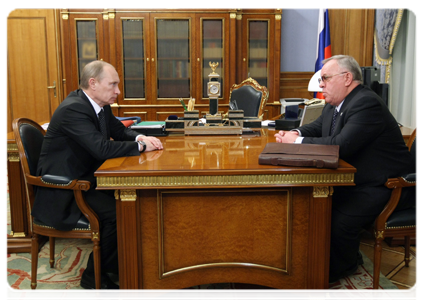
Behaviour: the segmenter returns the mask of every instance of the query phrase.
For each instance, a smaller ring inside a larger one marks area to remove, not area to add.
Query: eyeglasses
[[[318,82],[320,86],[321,82],[325,83],[329,81],[332,77],[339,75],[341,75],[349,72],[343,72],[341,73],[340,73],[328,76],[325,75],[318,79]]]

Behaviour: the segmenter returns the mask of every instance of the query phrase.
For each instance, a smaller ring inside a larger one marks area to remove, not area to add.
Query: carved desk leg
[[[329,186],[317,186],[313,188],[313,197],[310,206],[310,234],[309,249],[314,249],[316,250],[309,254],[309,268],[308,289],[327,289],[329,282],[329,262],[331,227],[331,217],[332,199],[333,187]],[[321,276],[316,276],[317,274],[321,274]]]
[[[137,226],[137,218],[141,217],[137,215],[137,211],[136,207],[137,203],[137,199],[136,190],[115,190],[115,197],[117,201],[117,219],[118,241],[119,270],[120,284],[120,289],[135,289],[142,288],[139,283],[142,282],[142,278],[138,268],[139,264],[138,260],[139,260],[138,250],[141,245],[138,237]]]
[[[24,180],[22,174],[17,146],[14,144],[8,144],[8,159],[7,163],[9,190],[9,200],[11,219],[11,232],[8,236],[8,253],[27,252],[29,253],[31,249],[31,235],[29,223],[27,217],[26,195],[24,186],[25,186]]]

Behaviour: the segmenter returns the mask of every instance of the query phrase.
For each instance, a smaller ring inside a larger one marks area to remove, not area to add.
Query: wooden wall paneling
[[[308,91],[308,85],[311,78],[314,74],[314,72],[280,72],[280,94],[279,98],[304,98],[309,99],[313,98],[313,93]]]
[[[244,64],[243,59],[245,56],[243,48],[239,46],[242,45],[242,20],[243,16],[240,10],[238,10],[236,14],[236,45],[235,49],[236,55],[236,67],[235,74],[236,72],[236,77],[235,79],[237,84],[241,83],[243,79],[242,80],[243,74],[243,66]]]
[[[237,83],[237,74],[236,69],[237,63],[236,58],[237,60],[237,16],[236,12],[232,12],[230,13],[229,24],[229,32],[227,33],[229,36],[229,45],[228,49],[229,53],[229,56],[227,56],[230,62],[229,67],[230,68],[229,72],[228,91],[232,86],[232,85]],[[229,95],[228,98],[229,100]]]
[[[373,44],[374,18],[375,9],[330,9],[329,11],[331,39],[332,55],[344,54],[353,56],[356,59],[360,66],[371,66],[373,61]]]
[[[8,103],[7,107],[8,111],[8,132],[12,131],[11,124],[12,120],[19,117],[26,117],[32,119],[37,122],[47,122],[61,101],[61,91],[58,49],[58,34],[57,32],[55,10],[51,9],[19,9],[11,12],[8,17],[7,23],[8,75]]]
[[[9,83],[10,85],[9,76],[9,71],[8,64],[6,63],[5,68],[6,74],[4,87],[5,85],[5,98],[4,105],[5,113],[4,111],[5,128],[6,134],[7,132],[11,132],[13,131],[12,126],[13,117],[13,113],[11,109],[12,108],[10,96],[10,90]],[[7,51],[3,51],[6,55],[6,62],[8,61],[7,55]]]

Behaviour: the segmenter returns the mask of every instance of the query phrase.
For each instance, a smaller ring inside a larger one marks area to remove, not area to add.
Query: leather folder
[[[339,145],[327,145],[305,144],[295,144],[273,143],[268,143],[259,156],[259,164],[266,165],[279,165],[290,166],[305,167],[328,168],[336,169],[338,167],[339,157]]]

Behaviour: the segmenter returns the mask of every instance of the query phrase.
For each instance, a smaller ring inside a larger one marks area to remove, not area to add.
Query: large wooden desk
[[[107,160],[96,173],[99,189],[116,189],[118,232],[118,245],[121,289],[152,289],[183,288],[207,283],[234,282],[257,284],[277,288],[303,289],[328,288],[329,254],[332,186],[353,185],[355,168],[341,160],[338,170],[308,168],[295,168],[258,165],[258,156],[266,144],[274,141],[274,131],[263,129],[260,136],[170,136],[162,139],[164,150],[146,153],[133,157],[126,157]]]

